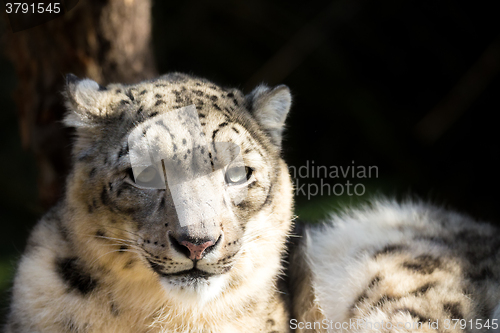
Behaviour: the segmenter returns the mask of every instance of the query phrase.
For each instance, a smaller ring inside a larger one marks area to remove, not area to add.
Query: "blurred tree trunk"
[[[63,128],[60,121],[65,111],[63,106],[61,94],[65,73],[73,73],[78,76],[91,78],[104,85],[110,82],[121,82],[130,83],[153,77],[157,74],[151,44],[151,0],[105,0],[101,1],[80,1],[76,7],[63,16],[36,27],[15,33],[9,31],[5,36],[4,44],[7,55],[14,64],[18,79],[18,86],[14,97],[17,105],[22,146],[35,154],[38,166],[38,183],[40,202],[46,208],[54,204],[61,196],[64,183],[70,164],[70,130]]]

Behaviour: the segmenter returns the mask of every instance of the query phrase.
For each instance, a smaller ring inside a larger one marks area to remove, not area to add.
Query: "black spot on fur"
[[[98,229],[96,233],[96,236],[99,238],[105,237],[105,232],[103,230],[99,229]]]
[[[389,254],[402,251],[405,247],[406,246],[400,245],[391,244],[386,246],[380,250],[374,253],[374,257],[376,257],[380,255]]]
[[[165,84],[155,84],[155,87],[167,87],[167,85]]]
[[[235,96],[234,95],[231,91],[231,93],[228,93],[227,96],[231,98]]]
[[[126,252],[126,251],[129,247],[126,245],[121,245],[119,249],[119,252]]]
[[[161,201],[160,202],[158,210],[163,210],[165,208],[166,202],[165,197],[162,197]]]
[[[359,304],[364,302],[368,297],[368,296],[366,292],[362,292],[357,298],[354,303],[351,307],[353,310],[357,308]]]
[[[128,153],[129,150],[128,141],[125,146],[121,148],[118,154],[118,159],[122,158],[124,156]]]
[[[212,136],[212,140],[215,140],[215,137],[219,130],[220,129],[217,129],[213,131]]]
[[[117,94],[121,93],[121,89],[116,89],[115,92]]]
[[[425,284],[414,291],[410,293],[416,296],[421,296],[423,295],[429,290],[435,286],[435,283],[427,283]]]
[[[162,97],[162,95],[158,94],[157,94],[154,96],[158,99]]]
[[[374,277],[370,282],[368,286],[370,288],[372,288],[378,284],[381,280],[381,279],[378,275]]]
[[[211,152],[207,153],[209,154],[209,157],[212,168],[214,167],[214,164]]]
[[[157,100],[155,104],[155,106],[161,105],[162,104],[166,104],[165,101],[161,100]]]
[[[109,202],[109,198],[108,193],[106,187],[103,186],[101,193],[101,200],[104,205],[107,205]]]
[[[97,280],[91,276],[85,268],[79,263],[77,258],[63,258],[58,260],[57,264],[57,271],[60,276],[65,283],[71,288],[77,291],[83,295],[86,295],[92,292],[97,286]]]
[[[460,319],[458,320],[464,319],[464,317],[461,310],[460,304],[458,302],[454,302],[452,303],[447,303],[443,304],[443,308],[445,312],[446,312],[450,315],[452,319]]]
[[[379,300],[374,303],[374,306],[382,306],[387,303],[393,302],[399,299],[399,297],[394,297],[387,295],[383,295]]]
[[[126,91],[125,92],[125,93],[129,98],[131,101],[134,101],[135,99],[132,93],[132,90],[130,89]]]
[[[154,112],[150,114],[149,117],[154,117],[160,113],[158,112]]]
[[[403,267],[422,274],[432,274],[436,268],[440,268],[441,264],[440,260],[431,256],[427,255],[424,255],[417,257],[412,261],[408,261],[403,263]]]
[[[232,130],[238,134],[241,133],[234,127],[232,127]]]
[[[224,127],[228,125],[228,122],[224,122],[220,124],[219,124],[218,128],[219,126],[219,129]]]
[[[95,175],[97,170],[96,170],[95,166],[94,169],[93,167],[89,173],[89,178],[91,178]]]
[[[147,90],[144,89],[144,90],[140,92],[140,95],[143,95],[147,93]]]
[[[182,141],[183,145],[186,145],[187,143],[186,139],[184,137]]]

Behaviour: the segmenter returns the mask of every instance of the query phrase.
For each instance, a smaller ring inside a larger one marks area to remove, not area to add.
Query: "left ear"
[[[252,113],[263,128],[270,136],[271,140],[276,146],[280,147],[286,118],[290,109],[292,100],[291,94],[289,89],[286,85],[281,85],[271,89],[265,85],[260,85],[251,92],[247,97],[247,99],[250,103]]]

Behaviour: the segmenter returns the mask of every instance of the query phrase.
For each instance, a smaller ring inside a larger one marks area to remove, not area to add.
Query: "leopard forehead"
[[[167,75],[159,78],[153,81],[143,82],[139,84],[127,86],[119,85],[108,85],[109,94],[115,94],[117,98],[121,98],[118,104],[123,106],[130,105],[140,105],[136,110],[138,119],[150,116],[154,116],[159,113],[181,108],[190,105],[195,105],[197,110],[200,112],[200,117],[206,116],[206,113],[216,113],[228,120],[234,117],[235,110],[245,109],[245,99],[243,93],[237,89],[227,89],[219,86],[206,80],[182,75]]]
[[[234,88],[224,88],[206,80],[178,74],[170,74],[154,80],[132,85],[111,84],[104,88],[107,96],[105,104],[101,106],[102,112],[108,112],[107,124],[102,132],[106,142],[123,149],[126,139],[123,134],[130,134],[131,131],[142,123],[154,117],[183,108],[194,105],[198,114],[199,122],[203,129],[201,135],[206,135],[206,141],[233,141],[234,137],[250,135],[260,143],[264,143],[265,139],[258,126],[248,110],[248,102],[242,92]],[[177,135],[173,141],[176,145],[181,146],[190,140],[189,135]],[[227,130],[222,127],[227,127],[231,129],[233,135],[228,135]],[[104,148],[111,147],[108,143]]]

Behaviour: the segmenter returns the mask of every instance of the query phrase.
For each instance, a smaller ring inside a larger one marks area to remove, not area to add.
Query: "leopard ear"
[[[65,126],[80,128],[81,127],[93,127],[98,123],[100,118],[107,116],[109,111],[107,106],[112,102],[110,99],[111,95],[108,93],[107,89],[91,79],[81,79],[71,73],[66,76],[66,85],[64,93],[66,101],[66,105],[68,112],[64,119]]]
[[[291,106],[292,99],[290,91],[288,87],[284,85],[280,85],[272,89],[271,89],[265,85],[260,85],[253,90],[247,97],[247,99],[250,103],[252,112],[255,117],[264,130],[269,134],[272,141],[276,146],[281,147],[282,135],[285,125],[285,121]]]

